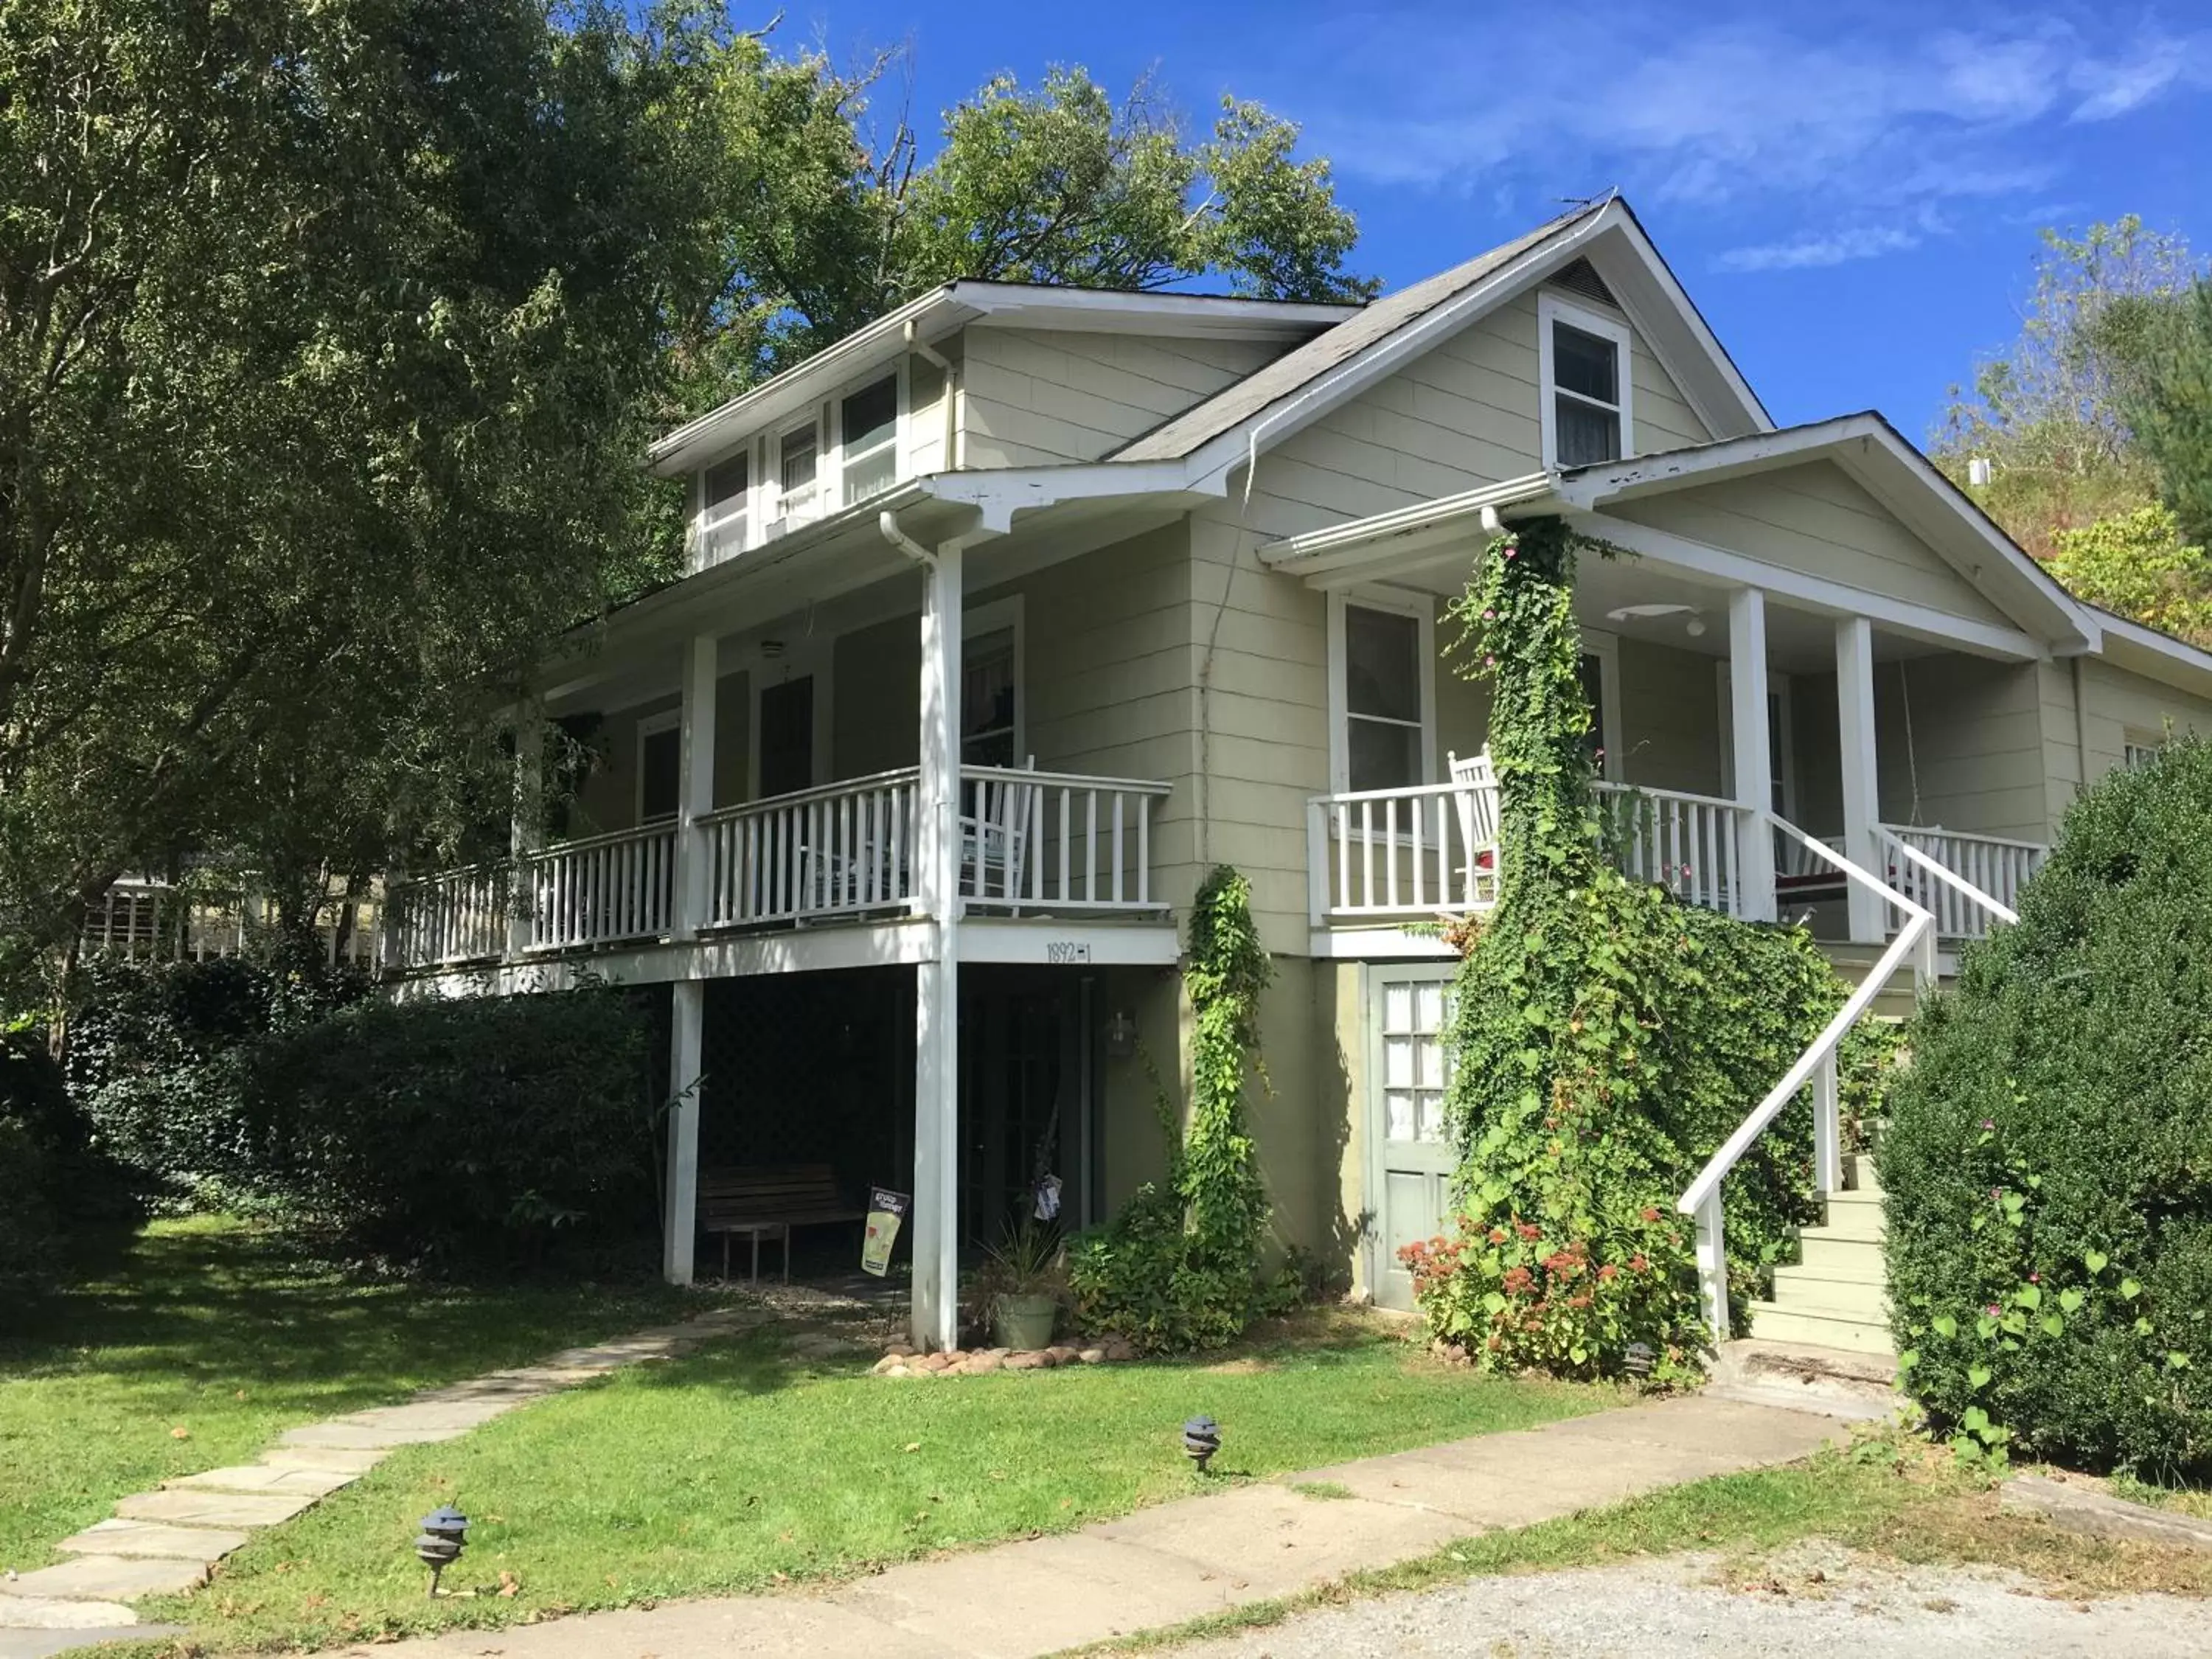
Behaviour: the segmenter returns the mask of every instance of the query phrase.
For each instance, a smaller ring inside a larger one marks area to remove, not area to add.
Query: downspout
[[[2070,659],[2070,665],[2080,776],[2075,793],[2077,797],[2091,787],[2087,715],[2086,703],[2086,684],[2082,655],[2075,654]]]
[[[880,532],[887,542],[927,571],[935,569],[938,562],[936,555],[908,535],[900,526],[895,511],[885,509],[878,513],[878,526]]]
[[[958,471],[960,465],[956,404],[957,377],[957,366],[920,337],[915,320],[908,319],[903,325],[903,340],[908,351],[938,368],[943,378],[943,447],[945,471]]]

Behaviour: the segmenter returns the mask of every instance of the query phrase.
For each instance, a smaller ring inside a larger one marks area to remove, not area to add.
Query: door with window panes
[[[1397,1253],[1406,1245],[1431,1239],[1443,1231],[1450,1209],[1450,1184],[1456,1163],[1443,1121],[1451,1066],[1448,1036],[1451,989],[1449,968],[1437,964],[1376,966],[1370,973],[1368,1019],[1370,1036],[1365,1108],[1369,1259],[1367,1276],[1378,1305],[1409,1310],[1413,1305],[1412,1278]]]

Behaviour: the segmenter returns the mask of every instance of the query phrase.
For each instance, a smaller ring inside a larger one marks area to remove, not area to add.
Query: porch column
[[[1844,854],[1879,878],[1887,863],[1874,836],[1879,805],[1871,622],[1865,617],[1843,617],[1834,624]],[[1887,905],[1861,883],[1853,880],[1848,886],[1848,931],[1853,943],[1881,943],[1887,935]]]
[[[672,875],[672,936],[678,939],[692,939],[711,919],[710,885],[712,859],[699,820],[714,810],[718,647],[716,636],[702,634],[689,639],[684,653],[680,711],[678,817]]]
[[[544,829],[544,727],[541,712],[534,704],[519,714],[514,726],[514,784],[510,831],[511,889],[507,895],[507,953],[511,958],[520,957],[530,946],[533,921],[531,908],[535,902],[535,885],[529,881],[525,860],[542,846]]]
[[[1747,811],[1739,821],[1737,853],[1738,915],[1752,921],[1772,921],[1777,917],[1774,836],[1765,819],[1772,806],[1767,665],[1763,591],[1753,588],[1732,590],[1729,604],[1731,733],[1735,802]]]
[[[963,596],[962,548],[950,542],[939,546],[927,571],[921,625],[919,769],[914,827],[917,908],[929,917],[933,948],[916,971],[915,1131],[913,1221],[913,1334],[917,1346],[948,1350],[957,1340],[958,1146],[957,1030],[960,837],[958,709]]]
[[[703,1031],[704,981],[696,978],[677,981],[672,987],[670,1080],[672,1102],[666,1117],[667,1151],[664,1216],[664,1279],[681,1286],[693,1282],[698,1158],[699,1092]]]

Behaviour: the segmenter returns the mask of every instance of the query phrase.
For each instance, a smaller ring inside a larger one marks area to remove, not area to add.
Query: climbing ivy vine
[[[1194,901],[1184,986],[1193,1007],[1192,1099],[1187,1131],[1165,1085],[1158,1088],[1158,1110],[1170,1154],[1165,1176],[1140,1188],[1106,1226],[1074,1241],[1068,1266],[1079,1316],[1088,1329],[1115,1333],[1154,1350],[1215,1346],[1234,1339],[1270,1297],[1257,1272],[1269,1211],[1243,1105],[1247,1085],[1265,1076],[1259,1053],[1259,1000],[1274,972],[1251,913],[1249,883],[1231,867],[1212,870]]]
[[[1559,520],[1537,520],[1489,543],[1450,613],[1452,665],[1492,689],[1490,753],[1500,790],[1499,888],[1495,909],[1466,927],[1449,1038],[1455,1064],[1447,1115],[1460,1158],[1452,1230],[1404,1253],[1434,1334],[1482,1365],[1588,1376],[1619,1372],[1633,1345],[1649,1347],[1662,1381],[1695,1371],[1705,1340],[1698,1309],[1689,1225],[1673,1203],[1698,1168],[1843,1002],[1847,990],[1802,930],[1747,924],[1680,903],[1660,886],[1628,880],[1608,864],[1593,794],[1592,719],[1579,678],[1581,641],[1572,601],[1577,540]],[[1812,1213],[1809,1103],[1800,1101],[1737,1168],[1724,1198],[1739,1300]]]

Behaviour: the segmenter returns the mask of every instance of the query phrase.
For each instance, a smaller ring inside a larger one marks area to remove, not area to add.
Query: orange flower
[[[1656,1207],[1647,1206],[1640,1211],[1641,1218],[1647,1222],[1658,1222],[1662,1218],[1662,1212]]]
[[[1494,1244],[1505,1243],[1509,1236],[1504,1228],[1493,1225],[1489,1231],[1487,1236],[1488,1242]]]
[[[1599,1268],[1597,1276],[1601,1279],[1608,1281],[1618,1276],[1618,1268],[1613,1263],[1606,1263]]]
[[[1648,1270],[1650,1265],[1645,1255],[1639,1253],[1632,1257],[1628,1265],[1632,1272],[1641,1273]]]

